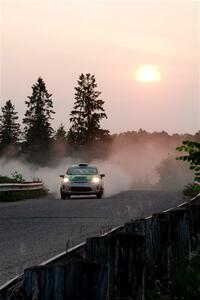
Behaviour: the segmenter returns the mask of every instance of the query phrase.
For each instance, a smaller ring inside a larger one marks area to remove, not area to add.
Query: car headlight
[[[98,177],[94,177],[92,180],[92,182],[96,184],[100,182],[100,178]]]
[[[63,181],[65,182],[63,183],[68,183],[69,182],[69,178],[65,177],[64,177]]]

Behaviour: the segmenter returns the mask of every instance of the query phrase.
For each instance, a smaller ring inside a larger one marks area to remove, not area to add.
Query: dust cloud
[[[45,186],[49,191],[51,193],[58,197],[59,193],[60,179],[59,175],[63,174],[67,171],[66,170],[69,165],[73,164],[73,161],[68,158],[64,160],[56,167],[41,167],[37,165],[31,164],[18,160],[11,160],[7,161],[3,159],[0,160],[0,174],[3,175],[9,176],[16,171],[21,174],[26,181],[35,181],[42,180]]]
[[[161,174],[157,173],[163,161],[169,158],[169,152],[171,149],[154,144],[154,143],[149,142],[142,146],[138,145],[120,144],[118,142],[113,144],[107,159],[91,159],[88,163],[95,165],[99,168],[100,173],[106,175],[104,180],[105,192],[105,196],[110,196],[117,193],[131,189],[158,189],[161,181],[160,175],[164,177],[171,176],[173,173],[172,180],[173,186],[183,187],[192,178],[191,174],[185,176],[186,169],[182,169],[178,170],[181,166],[181,162],[177,162],[170,171],[165,165],[166,170],[162,170]],[[21,160],[10,160],[0,159],[0,174],[9,176],[16,171],[21,174],[26,181],[42,180],[51,193],[55,195],[55,197],[59,197],[60,179],[59,175],[64,174],[69,166],[86,161],[69,157],[67,158],[63,158],[56,167],[40,167]],[[160,187],[164,189],[170,189],[169,179],[166,186],[164,181]],[[177,170],[179,175],[176,179]],[[175,160],[174,156],[172,155],[173,160]]]
[[[24,162],[18,160],[14,160],[6,161],[2,159],[0,161],[0,174],[2,175],[9,176],[16,171],[21,174],[26,181],[42,180],[49,192],[53,194],[57,197],[59,196],[59,189],[61,180],[59,175],[66,173],[68,167],[72,165],[80,162],[71,158],[63,159],[57,167],[40,167],[36,165],[28,164]],[[105,195],[109,196],[113,194],[124,190],[128,190],[130,186],[131,178],[118,166],[111,161],[94,160],[91,163],[99,167],[99,172],[106,175],[104,182],[105,190]]]

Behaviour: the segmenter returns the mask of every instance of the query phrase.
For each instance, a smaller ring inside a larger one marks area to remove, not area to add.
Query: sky
[[[69,129],[69,115],[74,103],[74,88],[81,73],[88,73],[95,74],[98,90],[102,92],[101,97],[105,102],[104,106],[108,119],[101,122],[102,128],[109,129],[111,133],[117,133],[135,130],[141,128],[151,132],[164,130],[170,133],[196,133],[200,128],[200,1],[181,1],[162,0],[158,1],[120,0],[103,0],[99,1],[75,0],[25,0],[0,0],[1,37],[0,42],[0,103],[2,107],[9,98],[14,105],[21,121],[27,108],[25,102],[32,92],[31,87],[40,76],[45,80],[48,91],[53,94],[54,109],[56,113],[52,124],[56,130],[62,122],[67,130]],[[144,65],[155,65],[161,74],[162,80],[155,82],[141,82],[136,80],[135,75],[137,68]]]

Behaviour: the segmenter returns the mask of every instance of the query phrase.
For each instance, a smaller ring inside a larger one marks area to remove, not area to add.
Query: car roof
[[[77,165],[73,165],[69,168],[81,168],[79,167],[88,168],[86,167],[91,168],[97,168],[97,167],[93,165],[89,165],[86,163],[81,163]]]

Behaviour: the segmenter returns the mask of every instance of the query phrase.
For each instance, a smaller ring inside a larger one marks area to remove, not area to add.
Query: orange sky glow
[[[102,126],[115,133],[142,128],[148,131],[160,131],[164,130],[170,133],[196,133],[200,128],[200,1],[164,1],[115,0],[102,1],[34,0],[1,0],[0,4],[1,22],[0,101],[1,107],[9,98],[13,102],[21,120],[26,110],[25,101],[27,96],[31,95],[31,86],[41,75],[46,83],[49,92],[53,93],[53,99],[55,114],[53,126],[56,130],[62,121],[65,126],[65,130],[69,129],[69,114],[73,107],[74,97],[74,90],[79,74],[88,72],[95,74],[99,90],[102,94],[108,119],[102,122]],[[151,66],[151,68],[144,70],[144,66]]]

